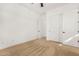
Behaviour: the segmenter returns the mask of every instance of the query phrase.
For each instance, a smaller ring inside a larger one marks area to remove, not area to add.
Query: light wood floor
[[[5,49],[0,50],[0,55],[3,56],[79,56],[79,48],[69,46],[65,45],[64,45],[61,43],[52,41],[48,41],[43,38],[39,39],[37,39],[27,42],[20,44],[10,47],[9,47]],[[61,46],[61,44],[62,44],[62,45]]]

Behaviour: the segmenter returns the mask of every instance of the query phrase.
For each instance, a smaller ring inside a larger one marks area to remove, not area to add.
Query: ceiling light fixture
[[[40,3],[41,7],[44,7],[44,4],[42,3]]]

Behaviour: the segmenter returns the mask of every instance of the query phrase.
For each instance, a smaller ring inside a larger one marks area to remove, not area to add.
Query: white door
[[[47,25],[48,37],[50,39],[56,41],[61,41],[62,37],[62,33],[63,27],[62,29],[63,25],[63,14],[62,13],[58,13],[52,14],[54,13],[50,14],[52,13],[49,14],[47,20],[48,18],[47,22],[48,24]]]
[[[67,40],[71,37],[75,35],[75,33],[76,35],[78,31],[77,30],[77,14],[76,9],[71,9],[73,10],[70,10],[63,12],[63,33],[62,31],[63,35],[63,39],[62,40],[63,42]]]
[[[45,37],[46,37],[46,13],[40,13],[37,20],[37,26],[38,38]]]
[[[71,10],[66,10],[60,13],[56,13],[52,14],[54,13],[49,13],[47,19],[47,24],[48,22],[47,28],[48,34],[48,38],[55,41],[60,41],[61,42],[65,41],[69,38],[73,36],[78,33],[78,29],[77,18],[77,10],[75,9],[69,9]]]

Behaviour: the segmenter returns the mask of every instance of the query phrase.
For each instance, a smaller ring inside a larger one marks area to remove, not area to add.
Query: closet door
[[[37,20],[37,32],[38,36],[37,37],[39,38],[46,37],[46,14],[44,13],[40,13]]]
[[[70,13],[68,13],[69,15],[67,16],[67,15],[65,17],[68,17],[69,16],[69,18],[67,19],[66,21],[68,21],[67,23],[70,25],[67,25],[67,27],[66,27],[66,25],[64,26],[65,29],[64,29],[67,33],[66,33],[63,35],[63,43],[66,44],[66,45],[75,46],[75,47],[79,47],[79,12],[78,9],[75,9],[71,11]],[[68,21],[68,19],[71,19]],[[71,17],[72,17],[72,18]],[[67,28],[68,27],[68,28]]]
[[[63,42],[67,40],[71,37],[78,33],[78,29],[79,27],[78,26],[79,24],[77,20],[77,10],[75,9],[66,9],[68,10],[64,10],[63,12],[49,13],[47,18],[48,20],[47,24],[48,23],[47,27],[48,33],[48,37],[52,40],[56,41]]]
[[[62,37],[63,24],[63,14],[61,13],[53,13],[55,14],[51,13],[53,14],[50,13],[48,16],[48,26],[47,24],[48,28],[48,37],[52,40],[57,41],[61,41]]]
[[[63,13],[59,13],[58,16],[58,32],[59,42],[62,42],[63,36],[63,32],[64,34],[63,29]]]
[[[76,35],[78,31],[77,30],[77,14],[76,9],[69,9],[71,10],[67,10],[63,12],[63,33],[62,31],[63,37],[62,35],[63,39],[62,40],[63,42],[67,40],[71,37],[75,35],[75,33]]]

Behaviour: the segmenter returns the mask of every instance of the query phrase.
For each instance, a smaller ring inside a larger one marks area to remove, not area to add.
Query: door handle
[[[37,31],[40,32],[40,30]]]
[[[67,32],[62,32],[64,34]]]
[[[79,31],[77,31],[78,32],[79,34]]]
[[[79,39],[77,42],[79,43]]]

